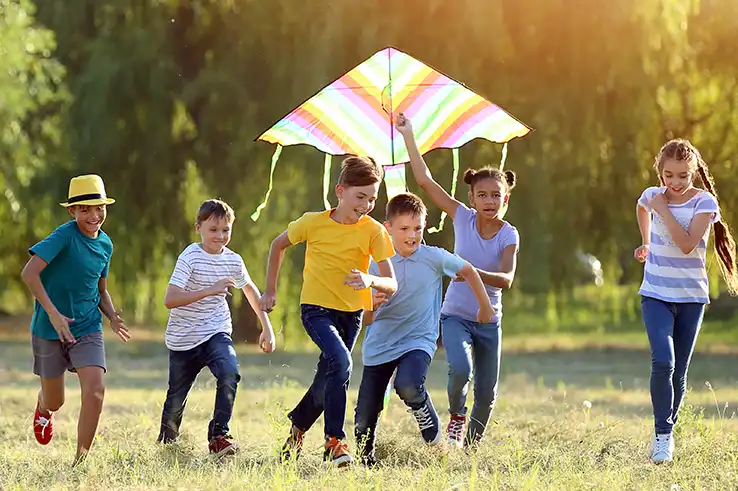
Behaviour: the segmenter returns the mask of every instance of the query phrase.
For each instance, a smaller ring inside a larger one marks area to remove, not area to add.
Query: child
[[[262,328],[259,344],[263,352],[270,353],[275,349],[275,338],[268,316],[258,308],[260,293],[252,281],[240,255],[227,248],[235,216],[233,209],[222,200],[210,199],[202,203],[198,212],[195,228],[202,242],[189,245],[179,256],[165,296],[165,306],[171,310],[166,332],[166,344],[169,349],[169,378],[167,396],[163,407],[159,442],[168,443],[177,440],[187,397],[200,371],[207,366],[217,379],[214,413],[208,427],[209,452],[217,457],[234,454],[238,449],[229,434],[229,426],[240,376],[238,361],[231,336],[232,330],[231,314],[226,299],[230,287],[241,289],[259,318]]]
[[[338,206],[331,210],[304,214],[274,240],[271,246],[267,272],[267,288],[261,300],[262,308],[268,312],[272,310],[276,302],[277,279],[285,248],[303,241],[307,242],[301,304],[301,318],[306,331],[321,351],[314,380],[304,397],[288,416],[294,424],[282,450],[283,459],[299,455],[305,433],[325,410],[325,446],[324,459],[332,465],[343,466],[354,461],[345,443],[344,422],[348,388],[352,367],[351,353],[360,330],[363,310],[372,307],[371,287],[390,296],[397,288],[391,264],[388,260],[394,253],[389,235],[382,225],[368,216],[374,208],[379,186],[383,176],[381,168],[371,158],[349,157],[343,161],[336,191]],[[378,265],[379,276],[366,274],[372,257]]]
[[[418,423],[423,439],[430,445],[438,444],[442,435],[439,419],[425,386],[426,374],[435,351],[439,325],[443,275],[460,275],[468,281],[480,307],[475,319],[481,322],[491,322],[493,310],[479,274],[467,261],[442,249],[421,244],[426,223],[426,208],[420,197],[407,193],[394,196],[387,205],[385,226],[389,232],[396,252],[391,261],[397,277],[398,291],[388,300],[379,294],[373,311],[365,312],[365,323],[369,324],[363,346],[364,369],[357,402],[355,434],[363,462],[370,466],[375,464],[374,445],[377,423],[383,407],[384,395],[393,373],[397,371],[394,384],[396,392],[409,408]]]
[[[107,280],[113,248],[110,237],[101,229],[107,215],[107,205],[115,202],[107,197],[102,179],[96,175],[84,175],[71,178],[67,202],[62,203],[73,219],[57,228],[46,238],[30,248],[31,257],[20,275],[35,297],[31,329],[34,364],[34,373],[40,377],[41,385],[34,416],[34,434],[40,444],[47,445],[53,437],[53,415],[63,405],[65,397],[64,371],[76,372],[80,382],[82,403],[79,416],[77,450],[73,465],[80,463],[87,455],[94,439],[102,410],[106,361],[102,330],[102,312],[110,321],[111,328],[124,343],[131,337],[107,290]]]
[[[447,430],[448,443],[456,447],[477,442],[481,439],[491,414],[497,393],[501,348],[502,289],[510,288],[515,274],[519,237],[516,228],[500,218],[505,213],[510,193],[515,184],[515,174],[510,171],[503,172],[490,168],[465,171],[464,180],[470,187],[469,196],[471,209],[450,196],[432,177],[419,151],[414,137],[411,122],[403,115],[399,116],[396,128],[404,137],[416,181],[438,206],[454,221],[455,241],[455,253],[472,264],[476,268],[484,283],[495,313],[491,323],[477,322],[478,302],[474,299],[470,285],[459,277],[449,285],[441,311],[442,337],[449,365],[448,389],[450,420]],[[474,370],[474,403],[466,439],[463,434],[467,419],[466,394]]]
[[[712,178],[697,149],[685,140],[670,140],[661,149],[653,164],[663,187],[650,187],[644,191],[638,201],[637,218],[643,242],[633,253],[639,262],[645,262],[644,277],[639,293],[642,297],[642,314],[652,353],[652,363],[650,388],[655,424],[655,432],[649,448],[650,459],[656,464],[672,461],[674,448],[672,433],[686,389],[687,373],[709,295],[708,278],[706,270],[706,252],[711,223],[715,232],[715,247],[729,292],[734,295],[738,287],[735,244],[727,225],[722,221]],[[700,177],[705,190],[694,188],[696,174]]]

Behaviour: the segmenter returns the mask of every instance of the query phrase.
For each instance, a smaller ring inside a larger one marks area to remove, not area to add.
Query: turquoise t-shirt
[[[107,278],[113,245],[109,236],[101,230],[96,238],[90,238],[80,231],[75,221],[70,221],[58,227],[46,238],[28,249],[31,255],[36,255],[49,264],[40,274],[42,283],[53,304],[61,314],[74,319],[70,324],[71,332],[75,338],[94,332],[102,330],[102,315],[99,309],[100,297],[98,285],[100,278]],[[31,325],[31,333],[44,339],[55,340],[59,339],[44,308],[36,300]]]

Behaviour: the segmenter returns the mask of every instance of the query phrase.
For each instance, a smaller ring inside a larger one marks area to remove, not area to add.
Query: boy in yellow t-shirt
[[[373,210],[383,174],[381,168],[371,158],[350,157],[344,160],[336,189],[339,204],[336,208],[322,212],[305,213],[272,242],[268,263],[266,291],[261,298],[261,308],[269,313],[276,303],[276,284],[285,248],[303,241],[307,242],[303,287],[300,300],[302,322],[308,334],[321,351],[316,373],[312,384],[305,395],[289,416],[293,424],[290,434],[282,450],[283,459],[299,455],[305,433],[325,410],[325,460],[337,466],[345,465],[353,461],[345,441],[344,424],[348,386],[352,368],[351,353],[361,328],[363,311],[372,307],[371,288],[390,296],[398,289],[392,266],[388,260],[395,253],[389,235],[384,226],[367,215]],[[380,277],[367,274],[371,258],[377,263]]]

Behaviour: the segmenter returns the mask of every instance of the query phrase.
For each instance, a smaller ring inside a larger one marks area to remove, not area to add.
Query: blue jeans
[[[324,412],[324,430],[326,438],[331,437],[345,440],[344,424],[347,402],[347,392],[352,370],[351,352],[359,335],[363,311],[345,312],[308,304],[301,304],[301,318],[306,331],[321,351],[313,382],[300,402],[288,415],[294,425],[301,430],[307,431]]]
[[[502,331],[500,323],[481,323],[470,321],[451,315],[441,315],[443,345],[445,349],[449,366],[449,376],[447,389],[449,401],[449,412],[453,414],[467,415],[466,399],[470,381],[474,374],[474,403],[469,422],[466,440],[470,444],[482,438],[493,409],[498,389]]]
[[[225,333],[218,333],[189,351],[169,351],[169,385],[162,413],[160,434],[158,440],[165,443],[175,441],[179,435],[179,430],[188,395],[200,371],[207,366],[217,380],[215,404],[213,416],[208,428],[208,441],[215,437],[227,435],[229,431],[229,422],[231,418],[238,384],[240,380],[239,367],[234,347],[230,336]]]
[[[677,421],[678,413],[686,391],[688,369],[701,325],[705,307],[703,303],[671,303],[644,296],[641,303],[643,319],[651,348],[652,360],[650,387],[656,434],[670,434]]]
[[[381,412],[384,408],[384,399],[387,388],[393,373],[397,370],[394,383],[394,387],[398,395],[408,407],[414,410],[421,409],[429,399],[425,386],[427,372],[431,362],[431,357],[425,352],[421,350],[413,350],[404,354],[398,359],[379,365],[364,367],[355,413],[355,433],[357,445],[363,448],[362,454],[367,455],[373,454],[376,429]]]

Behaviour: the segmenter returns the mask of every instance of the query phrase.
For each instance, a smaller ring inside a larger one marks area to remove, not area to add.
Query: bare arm
[[[260,293],[258,289],[254,284],[249,282],[242,290],[250,305],[256,314],[263,330],[272,330],[272,326],[269,318],[266,312],[261,309],[259,304],[260,298]]]
[[[486,318],[491,318],[493,314],[493,309],[480,275],[478,271],[468,262],[467,261],[459,272],[457,273],[468,282],[477,300],[480,307],[480,310]]]
[[[515,275],[517,258],[515,245],[508,245],[503,251],[499,266],[499,271],[494,272],[490,272],[479,269],[477,271],[483,283],[487,285],[499,288],[507,289],[511,288]]]
[[[230,295],[228,289],[234,287],[235,283],[232,279],[228,278],[219,281],[210,287],[192,291],[187,291],[175,285],[169,284],[165,295],[164,304],[169,309],[188,305],[207,297],[222,294]]]
[[[277,282],[281,266],[284,256],[284,252],[288,247],[292,245],[288,235],[288,231],[285,231],[272,241],[270,248],[266,276],[266,289],[260,300],[260,308],[266,312],[271,312],[276,304],[276,298]]]
[[[116,317],[116,313],[112,299],[107,289],[107,278],[103,278],[101,277],[98,282],[98,288],[100,296],[100,302],[99,307],[102,313],[111,321]]]
[[[62,341],[74,342],[75,341],[68,324],[74,320],[60,313],[49,297],[44,287],[40,277],[41,272],[45,269],[48,263],[38,256],[33,255],[22,270],[21,277],[35,298],[48,314],[50,321],[57,332]]]
[[[642,239],[642,245],[650,245],[651,213],[639,204],[636,211],[638,225]]]
[[[435,181],[420,152],[416,141],[410,121],[401,114],[398,118],[397,129],[403,136],[410,159],[410,164],[416,181],[421,188],[428,194],[432,201],[448,215],[452,219],[456,218],[454,217],[460,202],[449,195],[442,186]]]
[[[393,266],[389,260],[385,260],[377,263],[380,275],[381,276],[368,275],[370,279],[370,286],[379,292],[383,293],[386,295],[392,295],[396,292],[398,287],[394,272]]]
[[[689,230],[685,230],[677,221],[671,212],[667,207],[664,211],[659,213],[664,224],[673,240],[684,254],[690,254],[697,246],[705,234],[710,225],[711,217],[709,213],[702,213],[695,215],[690,224]]]
[[[131,336],[121,316],[122,312],[120,311],[116,311],[111,297],[107,289],[107,278],[100,277],[98,284],[98,288],[100,296],[100,302],[99,307],[102,313],[109,319],[111,328],[116,335],[124,342],[127,342]]]

